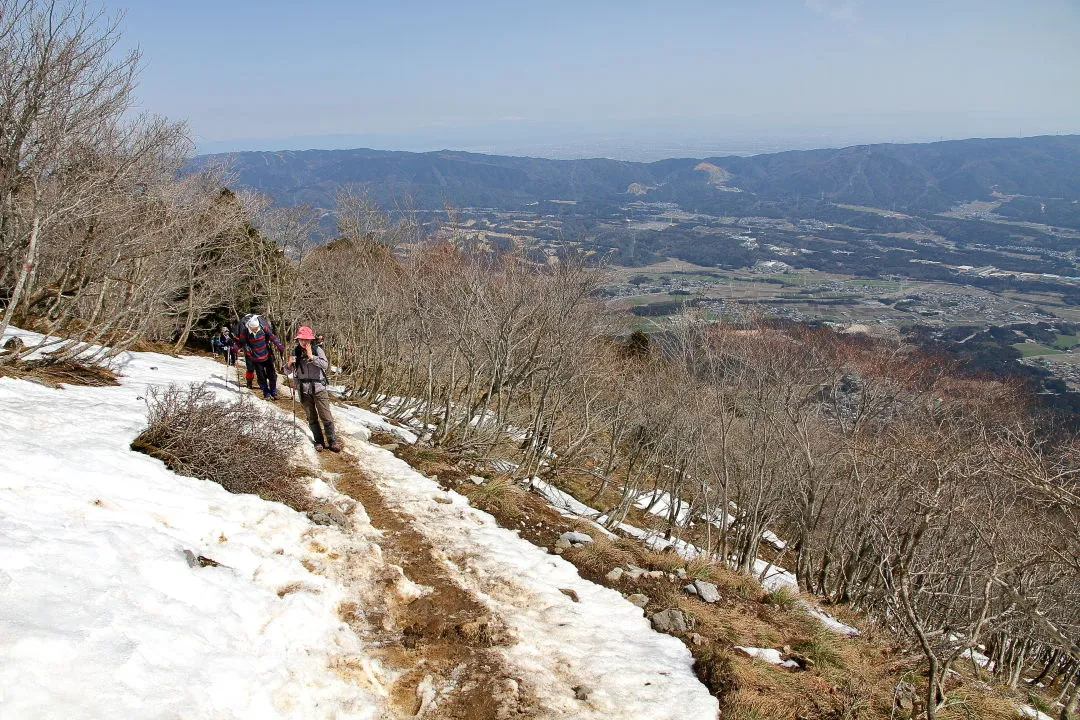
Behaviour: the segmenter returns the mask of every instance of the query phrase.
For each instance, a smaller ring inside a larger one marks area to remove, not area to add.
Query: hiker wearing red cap
[[[304,409],[314,440],[316,450],[329,449],[334,452],[341,452],[341,447],[335,436],[334,420],[331,413],[326,372],[329,367],[329,363],[323,350],[313,343],[315,336],[311,328],[301,325],[296,334],[297,345],[287,365],[287,370],[294,375],[295,387],[298,391],[301,404]]]

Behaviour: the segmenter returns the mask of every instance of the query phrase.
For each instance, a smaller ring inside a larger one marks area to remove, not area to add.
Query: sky
[[[143,55],[138,107],[187,122],[200,148],[209,151],[355,146],[360,142],[389,149],[479,148],[541,155],[646,154],[698,146],[762,147],[1080,132],[1080,0],[773,0],[754,2],[719,0],[490,2],[486,0],[370,2],[363,0],[184,0],[107,0],[109,9],[123,13],[124,47],[138,47]]]

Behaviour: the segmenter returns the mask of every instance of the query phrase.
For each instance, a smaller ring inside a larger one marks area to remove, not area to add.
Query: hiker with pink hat
[[[342,449],[336,438],[333,416],[331,412],[326,371],[330,366],[323,349],[314,343],[315,335],[311,327],[301,326],[296,333],[297,344],[287,365],[287,370],[294,375],[295,389],[299,391],[299,398],[306,415],[316,449],[320,450],[327,449],[338,453]]]

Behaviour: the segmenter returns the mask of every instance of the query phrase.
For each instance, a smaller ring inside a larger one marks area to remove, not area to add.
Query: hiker
[[[331,412],[326,372],[330,365],[322,348],[315,344],[315,336],[310,327],[301,326],[296,333],[297,344],[287,365],[287,369],[293,374],[295,384],[312,433],[316,450],[328,449],[334,452],[340,452],[342,448],[336,439],[333,416]]]
[[[245,353],[245,361],[248,367],[248,386],[251,387],[251,372],[257,377],[264,399],[277,400],[277,374],[274,361],[273,348],[284,354],[284,346],[273,332],[270,326],[257,315],[252,314],[246,319],[236,338],[237,345],[243,348]]]
[[[236,364],[238,347],[228,327],[224,326],[220,329],[220,333],[213,336],[211,342],[214,352],[222,355],[227,365],[232,366]]]

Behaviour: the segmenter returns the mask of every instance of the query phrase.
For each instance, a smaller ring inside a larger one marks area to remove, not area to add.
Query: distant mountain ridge
[[[223,158],[237,175],[237,184],[264,192],[281,204],[309,203],[321,207],[329,206],[337,189],[345,185],[363,185],[379,203],[393,204],[408,196],[417,208],[436,210],[446,205],[514,210],[540,201],[563,200],[602,205],[638,200],[675,202],[696,212],[736,211],[756,202],[826,201],[887,207],[899,210],[940,210],[959,202],[993,199],[995,193],[1070,200],[1080,198],[1080,135],[946,141],[933,143],[860,145],[845,148],[695,159],[679,158],[646,163],[602,159],[556,160],[443,151],[419,153],[362,149],[232,153],[194,158],[191,168]]]

